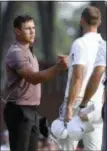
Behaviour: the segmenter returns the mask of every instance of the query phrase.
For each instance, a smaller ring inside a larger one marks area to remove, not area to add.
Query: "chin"
[[[32,44],[33,44],[35,40],[29,40],[29,43]]]

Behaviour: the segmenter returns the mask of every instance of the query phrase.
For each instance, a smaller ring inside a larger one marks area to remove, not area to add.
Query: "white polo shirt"
[[[98,66],[106,66],[106,42],[105,41],[103,42],[102,43],[99,48],[99,51],[98,51],[95,63],[95,67]]]
[[[90,32],[83,35],[83,36],[74,41],[74,42],[71,48],[69,59],[69,64],[68,79],[65,94],[65,98],[69,96],[69,86],[70,80],[72,76],[72,73],[73,65],[84,65],[85,69],[84,72],[84,76],[81,90],[78,96],[79,97],[83,97],[84,95],[85,89],[89,79],[91,75],[94,68],[95,61],[96,59],[97,53],[102,42],[104,42],[100,34],[94,32]],[[94,96],[93,95],[92,100],[94,100],[98,101],[99,100],[97,99],[102,100],[103,89],[104,89],[102,81],[101,81],[98,89]]]

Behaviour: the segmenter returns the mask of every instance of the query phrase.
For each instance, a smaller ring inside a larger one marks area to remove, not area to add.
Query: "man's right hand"
[[[66,109],[65,121],[70,122],[68,121],[72,120],[73,114],[74,116],[74,111],[72,107],[73,106],[68,105]]]
[[[57,59],[57,64],[58,64],[60,69],[63,70],[67,69],[68,67],[68,56],[63,55],[59,55]]]

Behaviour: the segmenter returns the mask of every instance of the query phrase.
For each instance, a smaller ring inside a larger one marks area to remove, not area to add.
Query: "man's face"
[[[27,22],[23,23],[22,22],[21,29],[19,29],[18,28],[17,33],[22,41],[28,43],[32,44],[34,42],[35,38],[35,25],[33,20],[29,20],[31,21],[25,21]]]

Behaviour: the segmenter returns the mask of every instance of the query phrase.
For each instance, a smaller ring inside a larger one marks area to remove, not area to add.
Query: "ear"
[[[83,28],[84,23],[84,19],[82,17],[80,20],[80,24]]]
[[[86,23],[84,19],[84,18],[81,17],[80,23],[82,26]]]
[[[15,29],[15,33],[18,35],[20,35],[20,31],[21,33],[20,29],[16,28]]]
[[[99,20],[98,27],[100,26],[101,22],[101,20]]]

